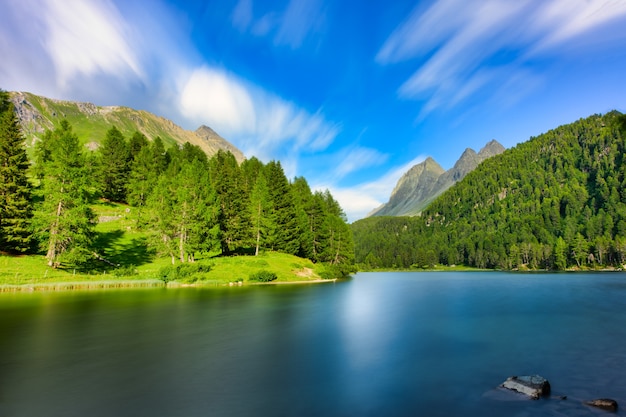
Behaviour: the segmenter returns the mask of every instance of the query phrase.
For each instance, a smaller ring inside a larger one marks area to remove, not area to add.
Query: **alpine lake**
[[[626,273],[600,273],[396,272],[392,273],[358,273],[349,280],[309,285],[276,285],[206,288],[148,289],[0,294],[0,417],[60,416],[286,416],[604,416],[607,412],[584,405],[582,401],[608,397],[626,406]],[[553,397],[533,400],[497,387],[509,376],[538,374],[550,380]],[[614,415],[626,415],[621,407]]]

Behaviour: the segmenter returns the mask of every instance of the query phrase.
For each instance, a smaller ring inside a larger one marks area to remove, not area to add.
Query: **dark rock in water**
[[[501,387],[515,391],[525,395],[533,399],[538,399],[541,397],[550,395],[550,384],[546,379],[538,375],[533,375],[529,376],[513,376],[508,378],[501,386]]]
[[[617,411],[618,405],[616,401],[612,399],[608,399],[604,398],[602,399],[597,399],[590,401],[585,402],[585,404],[591,406],[595,407],[609,411]]]

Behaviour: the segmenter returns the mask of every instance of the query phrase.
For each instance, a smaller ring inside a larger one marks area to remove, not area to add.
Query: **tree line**
[[[428,267],[435,264],[452,265],[466,265],[480,268],[561,270],[571,268],[622,266],[626,261],[626,116],[615,111],[602,115],[595,115],[547,132],[483,162],[479,167],[437,199],[418,217],[366,219],[354,223],[356,262],[367,268],[393,268]]]
[[[35,146],[33,166],[28,162],[18,121],[6,94],[2,91],[0,134],[0,250],[9,253],[26,253],[37,251],[45,254],[50,267],[85,264],[97,258],[94,248],[96,218],[91,205],[99,199],[129,204],[137,213],[137,226],[149,234],[148,245],[160,256],[169,256],[173,263],[194,262],[199,253],[218,252],[224,255],[243,254],[257,255],[263,250],[283,252],[326,264],[329,274],[344,275],[353,270],[354,252],[352,234],[343,211],[330,192],[312,191],[303,176],[288,181],[279,161],[262,162],[253,156],[239,164],[230,152],[220,151],[210,159],[199,147],[189,144],[166,148],[159,137],[151,141],[137,131],[128,139],[115,127],[109,128],[97,151],[86,151],[67,120],[62,120],[57,128],[45,132]]]

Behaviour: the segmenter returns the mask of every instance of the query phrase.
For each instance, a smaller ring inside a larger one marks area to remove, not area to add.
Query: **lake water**
[[[0,294],[0,416],[107,416],[594,416],[606,413],[580,404],[583,400],[611,396],[626,408],[626,275],[621,273],[601,274],[519,274],[475,273],[359,273],[349,281],[311,285],[283,285],[210,289],[166,289],[22,294]],[[568,395],[568,400],[547,399],[532,401],[495,388],[509,376],[537,373],[549,379],[555,395]]]

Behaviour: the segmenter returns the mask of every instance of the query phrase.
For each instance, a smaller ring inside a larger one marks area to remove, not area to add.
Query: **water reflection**
[[[626,342],[626,289],[621,275],[422,274],[360,274],[348,282],[310,286],[274,286],[249,288],[156,290],[0,295],[0,416],[237,416],[260,415],[336,416],[369,415],[402,416],[596,415],[579,402],[588,397],[609,396],[625,403],[626,383],[622,377],[626,356],[622,347]],[[501,401],[492,391],[508,375],[539,372],[551,380],[554,390],[573,399],[568,402],[541,401],[537,402]]]

